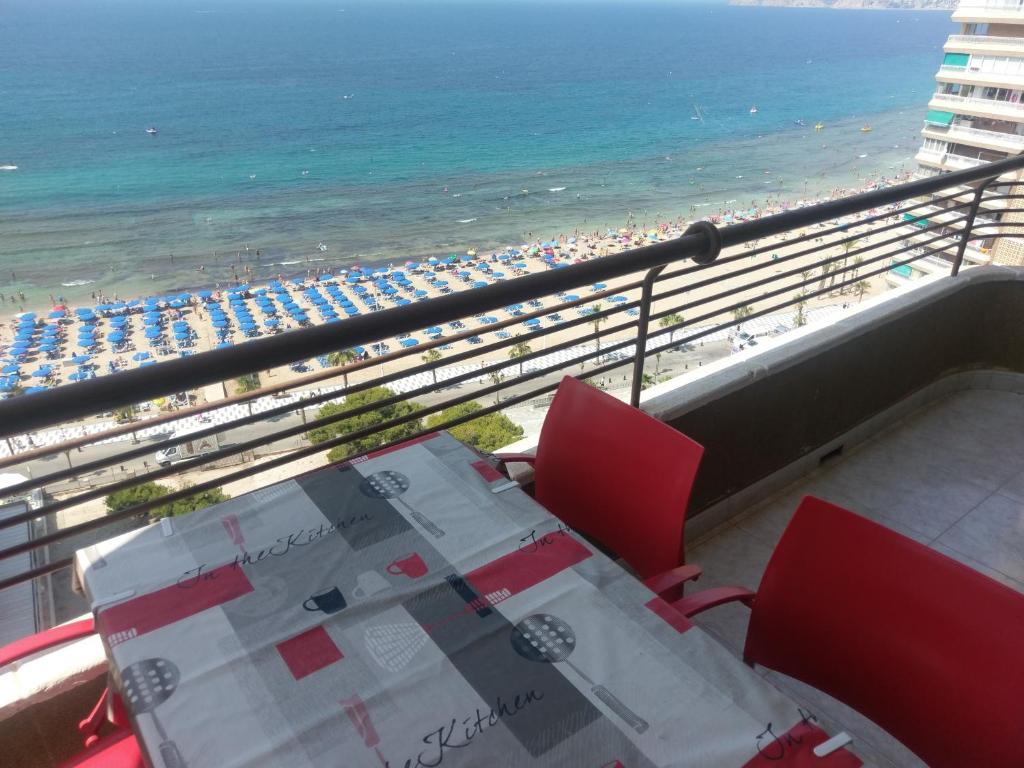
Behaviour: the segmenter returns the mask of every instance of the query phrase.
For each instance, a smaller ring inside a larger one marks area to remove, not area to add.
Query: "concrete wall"
[[[819,457],[844,445],[843,439],[865,439],[864,424],[877,431],[879,418],[899,418],[898,406],[927,391],[936,391],[935,382],[966,371],[1024,371],[1024,270],[978,266],[955,277],[918,281],[854,309],[854,313],[826,326],[798,329],[752,355],[736,356],[694,377],[682,377],[647,391],[643,409],[702,443],[707,448],[689,506],[689,520],[711,511],[716,521],[728,517],[729,500],[750,495],[742,492],[759,487],[761,497],[772,490],[763,484],[774,476],[779,487],[816,466]]]

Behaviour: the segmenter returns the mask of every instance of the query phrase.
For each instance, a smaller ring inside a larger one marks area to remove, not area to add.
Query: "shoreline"
[[[142,231],[128,211],[106,216],[98,210],[67,222],[55,211],[54,235],[46,235],[42,213],[24,222],[26,236],[11,242],[10,272],[0,273],[0,294],[25,293],[25,301],[14,303],[29,312],[48,309],[48,294],[87,305],[93,292],[123,296],[161,295],[227,285],[234,279],[265,282],[278,274],[291,277],[322,266],[376,265],[461,251],[470,247],[488,251],[534,239],[528,236],[620,225],[629,208],[641,219],[693,217],[725,208],[731,200],[792,200],[863,184],[865,179],[890,176],[912,163],[915,139],[907,112],[896,108],[860,117],[849,116],[826,126],[825,134],[812,132],[813,119],[800,126],[774,123],[762,134],[736,138],[706,138],[698,122],[684,130],[672,155],[648,155],[601,164],[534,170],[502,177],[474,174],[437,178],[436,186],[417,182],[405,192],[387,183],[371,198],[355,188],[326,189],[322,203],[309,209],[301,196],[293,208],[246,207],[242,200],[225,199],[223,210],[204,204],[191,211],[175,203],[167,214],[145,200],[133,215],[140,221],[152,217],[160,226]],[[43,259],[54,264],[48,275],[35,268]],[[858,132],[865,120],[875,124],[873,135]],[[338,206],[339,216],[324,218],[325,207]],[[342,213],[352,199],[352,214],[366,215],[361,220]],[[169,226],[180,212],[188,221]],[[8,315],[11,304],[0,304],[0,315]],[[328,252],[317,251],[317,240],[327,243]],[[745,114],[725,120],[755,120]]]
[[[0,324],[0,347],[7,376],[0,380],[0,389],[65,386],[75,381],[159,362],[162,357],[183,357],[271,333],[281,333],[305,325],[344,320],[346,316],[481,286],[488,283],[597,258],[654,242],[679,237],[690,222],[704,218],[720,225],[760,217],[900,182],[902,175],[867,182],[860,188],[836,189],[823,198],[768,202],[724,214],[681,216],[656,222],[637,222],[635,216],[616,231],[572,232],[487,254],[464,250],[453,263],[433,257],[421,262],[405,261],[385,267],[339,270],[328,267],[311,268],[305,278],[284,278],[280,283],[256,281],[241,288],[203,289],[169,302],[135,299],[120,305],[60,310],[61,317],[23,319],[18,329],[22,344],[15,342],[17,320]],[[439,338],[451,330],[447,326],[408,336],[387,338],[356,352],[367,358],[419,343],[415,338]],[[263,372],[263,382],[276,384],[314,369],[331,367],[327,360],[319,358]],[[449,324],[455,332],[481,324],[476,342],[455,341],[439,349],[471,349],[487,331],[485,319],[466,318]],[[545,346],[588,334],[586,324],[547,336]],[[725,273],[719,283],[733,284],[732,298],[745,292],[744,284]],[[531,310],[572,299],[549,296],[531,302]],[[402,369],[418,363],[420,356],[413,354],[387,365]],[[492,314],[516,317],[523,308],[491,309]],[[354,380],[375,377],[375,367],[351,375]],[[608,301],[633,301],[635,291],[626,291]],[[770,240],[785,254],[786,235]],[[668,308],[672,301],[655,301],[655,311]],[[508,329],[518,334],[541,326],[532,320],[523,331]],[[609,281],[611,288],[628,283],[628,278]],[[544,325],[563,322],[549,314]],[[498,338],[508,338],[508,331],[497,331]],[[582,285],[579,294],[594,289]],[[585,315],[588,306],[575,310]]]

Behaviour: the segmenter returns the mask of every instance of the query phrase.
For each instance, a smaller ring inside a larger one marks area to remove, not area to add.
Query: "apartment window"
[[[940,154],[945,154],[948,147],[948,142],[929,138],[925,138],[923,144],[923,148],[928,151]]]

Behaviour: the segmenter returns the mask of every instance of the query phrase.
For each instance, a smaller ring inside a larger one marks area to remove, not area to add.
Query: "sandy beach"
[[[430,298],[604,256],[655,242],[678,237],[700,213],[694,210],[671,221],[638,221],[631,216],[618,231],[565,233],[487,254],[468,251],[398,265],[357,267],[331,274],[325,266],[300,277],[281,277],[267,285],[242,285],[231,288],[133,300],[98,295],[96,307],[68,307],[54,303],[49,312],[19,313],[0,325],[0,384],[9,396],[44,387],[73,385],[75,381],[247,341],[269,333],[283,333],[301,326],[343,320],[348,316]],[[420,342],[478,328],[475,339],[450,342],[440,349],[442,357],[511,334],[528,343],[531,330],[558,324],[560,319],[549,316],[496,332],[487,331],[489,324],[634,282],[634,275],[599,286],[584,285],[560,296],[549,296],[522,307],[497,308],[482,317],[465,319],[403,338],[390,338],[355,350],[366,359],[416,345]],[[654,312],[674,310],[681,304],[728,291],[728,298],[700,308],[700,315],[745,299],[756,312],[761,289],[746,290],[744,277],[729,278],[724,270],[746,267],[743,261],[717,269],[722,279],[713,286],[655,302]],[[703,216],[720,226],[818,202],[802,200],[789,203],[778,201]],[[326,357],[261,372],[261,384],[279,386],[315,370],[330,367]],[[585,323],[536,339],[546,348],[592,332],[593,324]],[[821,245],[823,249],[773,269],[776,273],[841,252]],[[781,257],[795,251],[782,236],[755,244]],[[893,177],[868,182],[862,189],[833,189],[828,200],[900,181]],[[604,308],[640,297],[634,288],[597,301]],[[421,355],[413,354],[387,364],[387,373],[421,363]],[[351,381],[378,377],[381,369],[373,365],[351,375]],[[659,293],[685,286],[685,277],[659,282]],[[884,281],[879,276],[870,281],[867,296],[884,289]],[[856,247],[870,246],[872,235],[865,233]],[[493,362],[507,348],[476,360]],[[836,301],[823,296],[809,306]],[[789,298],[776,296],[763,307]],[[610,324],[621,322],[626,316],[614,315]],[[590,304],[570,311],[590,312]]]

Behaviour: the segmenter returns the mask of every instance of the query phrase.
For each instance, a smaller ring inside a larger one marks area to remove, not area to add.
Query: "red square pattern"
[[[276,645],[281,656],[296,680],[300,679],[342,659],[343,654],[322,626],[314,628]]]

